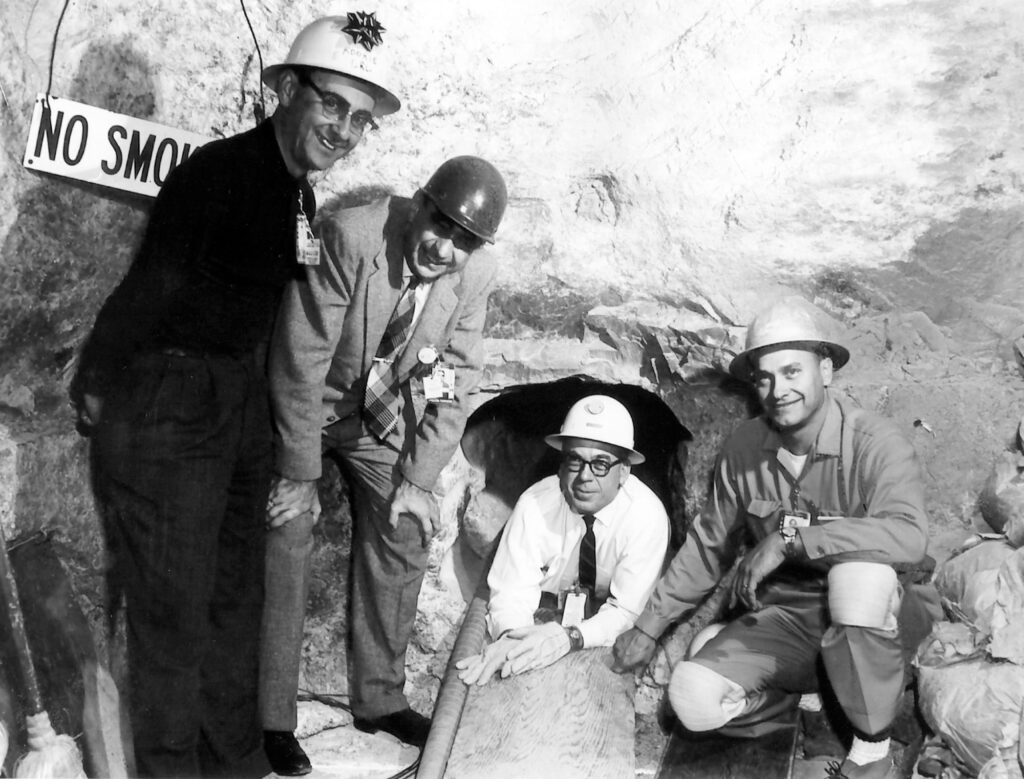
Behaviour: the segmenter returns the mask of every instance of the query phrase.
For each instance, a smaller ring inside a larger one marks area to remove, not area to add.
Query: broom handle
[[[40,713],[44,708],[34,667],[32,662],[23,615],[20,605],[16,581],[11,567],[3,534],[0,528],[0,546],[2,550],[0,557],[0,587],[3,591],[4,602],[12,630],[12,636],[29,700],[30,713],[34,715]]]

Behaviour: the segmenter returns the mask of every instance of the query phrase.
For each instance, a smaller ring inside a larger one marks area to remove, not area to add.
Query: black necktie
[[[589,596],[588,600],[593,598],[596,590],[596,541],[593,528],[595,516],[591,514],[585,514],[581,516],[587,527],[581,543],[579,559],[579,585],[587,591]]]

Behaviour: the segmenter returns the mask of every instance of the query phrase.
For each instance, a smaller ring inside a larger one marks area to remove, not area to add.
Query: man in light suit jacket
[[[350,699],[356,727],[367,732],[387,731],[407,743],[423,746],[431,721],[410,709],[403,692],[405,656],[427,559],[427,545],[437,528],[438,508],[431,488],[459,444],[483,362],[482,330],[497,263],[483,245],[492,242],[508,199],[503,178],[491,164],[477,157],[456,157],[445,162],[413,198],[387,197],[370,204],[328,213],[320,220],[321,260],[286,291],[270,357],[271,390],[279,435],[276,482],[270,499],[266,604],[262,638],[261,707],[266,731],[289,734],[296,726],[295,706],[313,526],[319,511],[316,489],[322,451],[333,450],[354,488],[350,684]],[[391,326],[402,320],[397,336]],[[425,409],[417,420],[416,405]]]

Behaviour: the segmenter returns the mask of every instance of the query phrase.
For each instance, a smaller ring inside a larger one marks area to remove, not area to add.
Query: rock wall
[[[707,469],[722,438],[745,407],[742,398],[719,387],[720,369],[755,307],[796,290],[850,326],[855,358],[838,376],[843,390],[903,424],[926,463],[936,540],[966,527],[993,456],[1013,436],[1024,390],[1014,344],[1024,330],[1019,301],[1024,290],[1024,106],[1024,5],[1017,0],[905,0],[893,3],[634,0],[494,3],[382,0],[353,7],[296,0],[250,0],[246,5],[266,65],[282,58],[293,35],[316,14],[375,9],[394,53],[394,84],[405,105],[334,171],[315,182],[319,200],[364,188],[411,192],[449,155],[472,152],[489,158],[507,175],[512,201],[497,244],[505,260],[491,306],[485,391],[579,373],[644,386],[662,395],[692,433],[688,503],[699,509]],[[0,419],[7,431],[0,448],[0,522],[9,536],[44,526],[57,526],[89,614],[100,609],[101,550],[87,482],[86,446],[75,437],[65,397],[76,354],[100,304],[126,269],[145,223],[148,200],[27,171],[21,166],[33,100],[50,78],[50,46],[64,3],[54,0],[8,0],[0,11]],[[239,2],[82,0],[66,7],[52,65],[52,94],[215,137],[251,127],[259,93],[259,61]],[[343,595],[333,588],[344,571],[344,500],[325,526],[310,656],[339,643]],[[455,623],[439,550],[424,612],[439,614],[417,637],[417,679],[436,677]],[[338,665],[310,669],[310,679],[337,678]]]

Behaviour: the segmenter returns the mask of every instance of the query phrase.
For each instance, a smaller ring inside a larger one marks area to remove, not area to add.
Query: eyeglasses
[[[363,134],[367,128],[371,130],[379,129],[370,112],[361,110],[353,113],[349,102],[339,95],[322,90],[318,85],[314,83],[308,74],[301,70],[295,70],[299,83],[312,89],[316,94],[321,102],[323,115],[329,119],[340,122],[348,116],[351,129],[359,135]]]
[[[469,252],[475,251],[484,243],[483,239],[467,230],[442,212],[431,199],[426,198],[428,217],[436,229],[437,234],[441,237],[447,237],[459,248]]]
[[[613,466],[621,463],[622,459],[607,459],[603,458],[591,460],[588,460],[571,453],[563,455],[563,462],[568,472],[573,473],[581,472],[585,466],[589,466],[592,473],[595,477],[602,477],[607,475]]]

